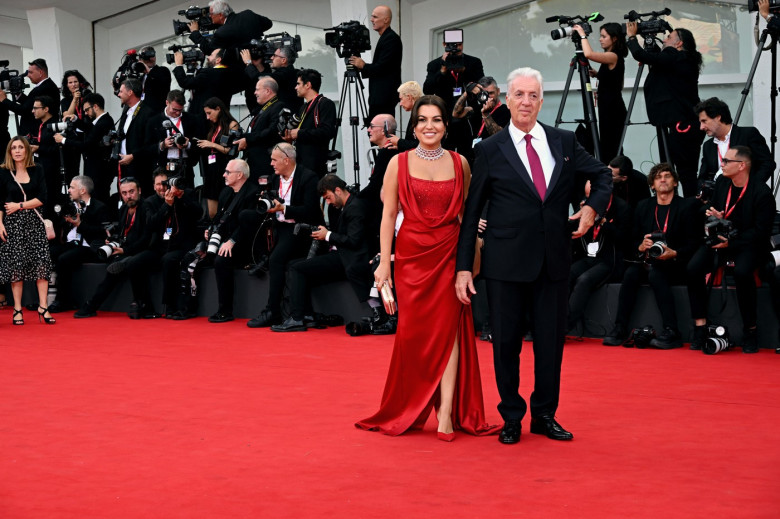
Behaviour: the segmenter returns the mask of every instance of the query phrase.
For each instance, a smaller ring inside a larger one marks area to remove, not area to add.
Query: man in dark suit
[[[376,149],[375,161],[367,186],[361,190],[357,196],[366,204],[366,239],[369,243],[371,252],[379,252],[379,232],[382,216],[383,206],[381,195],[385,173],[390,160],[397,154],[399,150],[388,148],[390,141],[385,132],[393,136],[396,130],[396,122],[393,116],[388,114],[379,114],[372,119],[368,129],[369,141]]]
[[[214,0],[209,3],[209,10],[212,23],[219,26],[210,37],[205,37],[200,33],[197,21],[189,22],[190,39],[200,47],[204,53],[209,54],[217,48],[232,49],[253,39],[260,39],[265,31],[269,30],[273,24],[271,20],[250,10],[235,13],[225,0]]]
[[[306,256],[311,244],[311,236],[304,233],[294,234],[295,223],[319,225],[323,223],[323,217],[320,209],[317,188],[317,175],[297,162],[297,149],[288,143],[280,143],[273,148],[270,156],[275,173],[269,189],[276,191],[283,202],[276,200],[268,212],[273,218],[273,238],[274,246],[269,259],[269,297],[265,309],[255,318],[248,321],[247,325],[252,328],[266,327],[282,323],[281,305],[283,297],[287,267],[290,261]],[[243,228],[248,216],[250,220],[257,211],[252,210],[241,215]]]
[[[83,110],[86,117],[82,119],[75,118],[76,123],[85,135],[83,140],[66,138],[63,134],[56,134],[54,137],[56,141],[66,147],[78,150],[84,156],[84,174],[90,178],[94,184],[94,189],[90,190],[93,197],[104,203],[108,202],[112,182],[117,173],[117,166],[116,161],[110,161],[111,147],[102,144],[103,139],[114,127],[114,121],[110,114],[104,110],[105,102],[101,94],[91,93],[84,98]]]
[[[647,176],[638,171],[633,168],[633,163],[629,157],[620,155],[610,160],[608,166],[612,172],[613,184],[613,194],[625,201],[633,211],[641,200],[650,198],[651,194],[649,189]]]
[[[55,100],[56,107],[51,114],[55,119],[59,121],[59,112],[60,92],[58,87],[54,81],[48,77],[48,68],[45,59],[39,58],[29,62],[27,77],[35,86],[27,95],[21,94],[15,102],[8,98],[4,90],[0,89],[0,102],[4,107],[20,116],[18,134],[24,136],[37,134],[38,127],[32,109],[36,97],[47,96]]]
[[[573,435],[557,424],[554,416],[559,402],[561,365],[566,328],[571,240],[583,236],[594,223],[596,214],[604,214],[611,194],[611,174],[605,166],[590,155],[578,144],[573,132],[553,128],[536,122],[543,100],[542,76],[537,70],[522,68],[509,73],[507,100],[512,118],[511,124],[494,136],[477,144],[474,171],[466,201],[456,260],[456,294],[465,305],[476,292],[471,281],[478,224],[485,203],[490,197],[482,258],[481,273],[486,281],[492,328],[496,379],[501,402],[497,408],[506,422],[498,438],[506,444],[519,442],[521,432],[521,421],[527,410],[526,402],[519,394],[519,355],[526,330],[519,317],[531,310],[536,381],[530,403],[531,431],[558,440],[571,440]],[[581,176],[591,181],[591,194],[582,209],[569,218],[569,205],[580,196]],[[580,219],[576,233],[568,231],[570,219]]]
[[[260,176],[271,176],[275,173],[271,165],[271,158],[270,151],[273,146],[283,141],[277,129],[279,114],[285,106],[278,96],[278,85],[272,77],[261,77],[257,82],[255,92],[258,108],[247,128],[246,137],[235,141],[239,150],[243,151],[243,158],[249,163],[252,179],[255,183]]]
[[[737,146],[746,146],[751,149],[752,156],[751,179],[760,183],[765,183],[773,176],[776,165],[765,139],[755,127],[741,127],[734,124],[727,104],[717,98],[709,98],[696,105],[693,110],[698,116],[701,130],[705,131],[708,137],[713,137],[703,144],[701,164],[699,172],[699,181],[712,180],[721,174],[721,161],[730,147]]]
[[[450,113],[451,113],[457,100],[464,92],[465,86],[470,83],[477,82],[485,75],[481,59],[463,53],[463,43],[458,44],[458,51],[451,55],[462,59],[462,64],[456,68],[448,67],[447,60],[451,61],[450,53],[444,52],[442,56],[431,61],[427,66],[427,73],[423,88],[424,93],[430,95],[437,95],[444,100]]]
[[[275,50],[269,66],[263,62],[263,57],[252,60],[251,53],[248,49],[241,50],[241,56],[246,66],[245,75],[252,85],[247,87],[247,106],[252,112],[258,106],[254,93],[254,89],[258,80],[264,76],[268,76],[276,81],[278,88],[277,95],[284,106],[297,113],[303,104],[303,99],[297,96],[296,90],[297,76],[297,71],[294,66],[296,58],[296,52],[290,46],[284,46]]]
[[[63,173],[60,169],[61,163],[60,149],[54,138],[55,133],[49,125],[58,121],[54,115],[59,111],[55,99],[47,96],[40,96],[35,98],[33,106],[33,112],[38,126],[31,137],[31,148],[34,153],[34,161],[41,165],[45,175],[47,190],[47,199],[45,205],[46,212],[51,216],[54,205],[61,203],[65,180]]]
[[[198,160],[198,148],[191,139],[201,137],[204,132],[199,118],[189,113],[183,113],[185,100],[182,90],[171,90],[167,96],[163,112],[152,117],[149,121],[146,131],[149,136],[150,146],[148,151],[153,159],[153,168],[161,168],[168,172],[168,176],[183,176],[188,187],[193,187],[194,177],[194,166]],[[180,135],[184,138],[184,143],[176,143]]]
[[[183,66],[184,62],[183,54],[179,51],[174,54],[176,66],[173,70],[173,74],[181,88],[192,91],[188,112],[199,118],[205,123],[205,115],[203,109],[205,102],[215,96],[224,102],[226,107],[230,106],[233,91],[228,70],[222,62],[225,52],[224,48],[217,48],[207,55],[205,67],[201,68],[193,75],[187,74]]]
[[[310,235],[314,240],[323,241],[331,248],[328,253],[301,260],[291,262],[289,270],[291,302],[290,316],[281,324],[271,326],[271,330],[276,332],[307,331],[306,314],[312,308],[307,303],[310,286],[345,279],[349,280],[356,295],[361,302],[369,301],[369,294],[373,284],[373,277],[369,262],[370,252],[366,236],[366,208],[362,200],[349,194],[345,181],[330,173],[318,182],[318,190],[327,203],[342,211],[336,227],[329,230],[321,225]],[[374,298],[369,304],[378,313],[383,311],[383,306],[379,298]]]
[[[156,64],[156,52],[153,47],[148,46],[141,49],[139,54],[141,63],[146,67],[146,72],[142,82],[143,90],[142,101],[156,113],[161,112],[165,107],[166,96],[171,89],[171,83],[172,79],[171,72],[168,68]]]
[[[378,6],[372,11],[371,20],[373,29],[380,34],[373,56],[373,63],[367,63],[361,58],[357,56],[350,57],[349,62],[359,70],[363,78],[369,79],[368,115],[366,120],[371,121],[377,114],[394,114],[396,105],[398,101],[397,90],[401,83],[401,68],[403,48],[401,38],[390,26],[392,19],[392,12],[388,6]]]
[[[149,120],[155,115],[150,108],[141,102],[142,88],[140,82],[134,79],[129,79],[122,82],[119,89],[118,96],[124,107],[117,130],[121,143],[119,164],[121,177],[134,177],[138,182],[142,192],[153,192],[153,186],[151,158],[148,152],[148,147],[151,142],[146,132]]]

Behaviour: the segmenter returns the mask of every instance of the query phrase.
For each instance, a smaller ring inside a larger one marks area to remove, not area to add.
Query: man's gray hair
[[[277,148],[288,158],[293,161],[296,161],[296,148],[291,144],[286,142],[282,142],[274,146],[275,150]]]
[[[248,164],[245,160],[241,159],[234,159],[230,162],[233,162],[236,169],[242,173],[243,178],[249,178],[250,174],[250,168]]]
[[[273,78],[268,76],[263,76],[258,80],[263,88],[267,88],[271,90],[274,94],[278,94],[279,88],[277,81]]]
[[[291,47],[287,46],[283,46],[278,49],[281,55],[285,57],[288,65],[294,65],[297,55],[297,54]]]
[[[508,95],[511,94],[511,89],[512,83],[515,79],[523,77],[524,78],[533,78],[540,84],[540,98],[543,99],[543,79],[541,74],[538,70],[528,67],[523,67],[514,70],[508,75],[507,80]]]
[[[216,14],[222,14],[226,17],[234,12],[227,2],[223,0],[211,0],[208,5],[212,12]]]
[[[479,78],[478,84],[484,88],[486,88],[490,86],[494,86],[498,89],[498,85],[494,77],[490,76],[485,76],[480,79]]]
[[[73,178],[78,184],[86,190],[88,194],[92,194],[94,187],[94,181],[88,176],[84,175],[74,176]]]

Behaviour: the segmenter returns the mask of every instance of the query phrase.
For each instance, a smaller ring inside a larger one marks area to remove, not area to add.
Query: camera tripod
[[[572,122],[584,122],[590,131],[594,147],[594,156],[597,160],[601,160],[600,153],[600,144],[594,100],[589,75],[589,63],[584,54],[579,33],[574,32],[571,37],[575,47],[575,55],[572,59],[569,65],[569,71],[555,123],[556,129],[563,121],[562,116],[575,69],[579,72],[580,85],[581,91],[584,114],[584,120],[576,120]]]
[[[336,127],[340,128],[345,108],[345,98],[348,102],[349,110],[349,122],[351,127],[352,143],[352,153],[355,184],[359,189],[360,177],[360,168],[358,138],[358,128],[362,119],[366,125],[369,124],[366,120],[368,111],[364,93],[364,86],[358,70],[348,63],[349,57],[346,56],[347,68],[344,74],[342,85],[339,108],[337,116]],[[332,150],[335,151],[336,139],[334,138]],[[355,114],[355,107],[359,113]]]
[[[743,90],[741,92],[742,95],[739,106],[733,119],[733,124],[737,124],[739,120],[748,94],[749,94],[755,73],[768,36],[773,37],[770,44],[771,62],[770,111],[770,150],[773,158],[775,155],[775,145],[777,141],[777,131],[776,106],[778,93],[777,80],[777,44],[780,37],[780,22],[774,23],[777,19],[777,15],[772,18],[763,31],[760,38],[755,56]],[[773,175],[770,180],[773,193],[776,197],[780,186],[780,180]]]

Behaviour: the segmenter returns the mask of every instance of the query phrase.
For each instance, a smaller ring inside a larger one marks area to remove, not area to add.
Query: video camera
[[[780,0],[769,0],[769,8],[770,12],[775,13],[780,13]],[[757,12],[759,9],[758,4],[758,0],[748,0],[748,12]]]
[[[226,155],[231,158],[235,158],[238,153],[238,146],[234,141],[244,138],[244,130],[239,126],[237,129],[231,130],[226,134],[220,137],[220,145],[229,149]]]
[[[182,52],[187,74],[194,74],[202,65],[205,59],[205,55],[201,49],[196,45],[172,45],[167,49],[172,52],[166,54],[166,63],[170,65],[175,63],[175,52]]]
[[[670,8],[666,8],[661,11],[654,11],[647,13],[637,13],[634,9],[623,17],[633,23],[638,21],[637,30],[637,34],[649,38],[653,38],[657,34],[665,32],[671,32],[673,29],[669,23],[658,17],[672,14]],[[626,23],[621,24],[623,34],[626,34]],[[651,17],[646,20],[642,20],[641,17]]]
[[[561,26],[557,29],[551,31],[551,38],[554,40],[569,37],[576,41],[580,39],[579,34],[573,28],[574,25],[580,25],[583,29],[586,36],[592,34],[592,27],[589,22],[599,22],[605,19],[599,12],[595,12],[585,16],[580,15],[572,16],[554,16],[546,18],[546,23],[557,23]]]
[[[4,68],[0,72],[0,88],[7,91],[14,96],[18,96],[22,94],[23,90],[29,86],[24,81],[28,73],[27,71],[20,74],[19,70],[8,69],[9,64],[9,60],[0,60],[0,67]]]
[[[121,83],[128,79],[137,79],[141,80],[145,75],[146,71],[146,66],[139,60],[154,57],[154,53],[148,53],[140,54],[134,49],[129,49],[123,57],[120,65],[114,75],[112,82],[114,89],[114,95],[118,95],[119,90]]]
[[[281,48],[286,47],[292,50],[296,53],[301,52],[302,46],[300,34],[293,36],[286,32],[267,35],[261,39],[252,39],[247,47],[253,60],[258,59],[262,59],[265,65],[270,65],[271,60],[276,50]]]
[[[704,242],[706,246],[711,247],[718,244],[723,243],[720,237],[730,240],[734,239],[737,236],[738,232],[731,221],[713,216],[709,216],[705,224],[705,235]]]
[[[197,22],[199,27],[199,31],[206,32],[216,29],[218,26],[212,22],[208,6],[203,8],[196,6],[191,6],[184,10],[179,10],[177,14],[184,17],[188,20]],[[172,20],[175,35],[178,36],[189,32],[189,24],[186,22],[178,20]]]
[[[370,36],[369,29],[356,20],[352,20],[327,29],[326,27],[325,44],[336,50],[338,56],[344,59],[347,64],[349,69],[353,68],[348,62],[349,58],[353,56],[360,56],[361,53],[371,49]]]

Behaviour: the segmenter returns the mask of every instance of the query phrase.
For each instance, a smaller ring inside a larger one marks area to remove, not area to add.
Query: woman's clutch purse
[[[395,315],[397,308],[392,289],[387,282],[382,284],[380,291],[380,295],[384,305],[385,310],[388,315]]]

